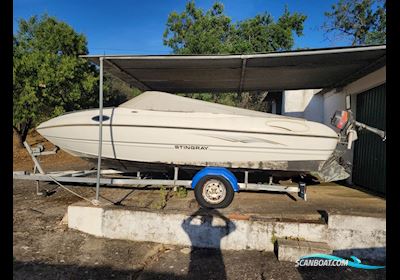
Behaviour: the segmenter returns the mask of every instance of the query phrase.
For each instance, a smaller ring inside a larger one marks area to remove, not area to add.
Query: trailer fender
[[[226,168],[218,167],[205,167],[196,173],[192,180],[191,184],[191,188],[194,189],[196,185],[202,177],[210,175],[219,176],[221,176],[227,180],[230,184],[235,192],[238,192],[239,190],[237,179],[233,173],[227,169]]]

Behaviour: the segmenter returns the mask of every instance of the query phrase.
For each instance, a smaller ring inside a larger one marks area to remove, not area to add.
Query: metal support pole
[[[245,171],[245,176],[244,181],[245,185],[245,189],[247,189],[248,183],[248,171]]]
[[[99,136],[98,157],[97,175],[96,188],[96,195],[95,199],[98,204],[99,200],[100,182],[101,167],[102,149],[102,134],[103,114],[103,61],[104,57],[99,58],[100,62],[100,66],[99,87]]]
[[[176,181],[178,180],[178,177],[179,167],[174,167],[174,186],[173,191],[177,192],[175,191],[177,191]]]
[[[40,181],[36,181],[36,195],[43,195],[43,192],[40,191]]]

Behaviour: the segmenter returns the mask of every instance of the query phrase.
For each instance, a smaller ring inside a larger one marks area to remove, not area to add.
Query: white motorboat
[[[197,100],[161,92],[148,91],[114,108],[104,108],[103,113],[103,141],[102,152],[103,162],[106,166],[121,169],[129,169],[130,164],[144,166],[148,164],[196,167],[215,166],[244,169],[294,171],[318,171],[331,156],[337,146],[339,138],[337,133],[326,125],[301,119],[254,111]],[[75,156],[87,159],[97,159],[99,140],[99,109],[92,109],[68,113],[45,122],[36,127],[39,133],[55,145]]]

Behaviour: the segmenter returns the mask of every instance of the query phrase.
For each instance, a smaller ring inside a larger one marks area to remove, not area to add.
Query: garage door
[[[363,130],[358,133],[359,138],[355,143],[353,166],[353,183],[379,193],[386,194],[386,144],[382,141],[380,137],[367,131]],[[386,129],[386,84],[382,85],[357,95],[356,108],[356,119],[361,122],[374,127],[384,130]]]

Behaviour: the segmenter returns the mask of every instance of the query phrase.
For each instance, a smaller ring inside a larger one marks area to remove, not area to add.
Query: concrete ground
[[[218,211],[227,216],[262,218],[290,219],[303,220],[319,220],[324,212],[339,214],[345,214],[376,217],[386,217],[386,203],[385,199],[374,196],[358,190],[332,183],[309,186],[307,190],[307,201],[304,201],[295,194],[289,195],[284,193],[264,192],[237,192],[231,205],[224,209]],[[102,202],[107,203],[113,203],[117,202],[121,205],[134,208],[158,211],[161,207],[164,211],[191,214],[198,209],[198,205],[195,199],[193,191],[189,190],[186,197],[180,197],[171,190],[162,191],[156,190],[102,188],[100,193]]]
[[[14,210],[14,279],[201,279],[385,279],[385,270],[370,271],[351,268],[315,268],[310,267],[296,268],[293,262],[279,262],[273,253],[254,251],[233,251],[202,249],[196,249],[145,242],[138,242],[98,238],[76,231],[67,229],[66,225],[60,223],[69,205],[82,199],[62,189],[47,197],[35,195],[35,186],[33,182],[15,180],[13,186]],[[317,185],[309,188],[309,201],[294,200],[284,194],[256,193],[238,193],[231,206],[220,211],[225,214],[246,217],[255,215],[275,217],[316,219],[321,217],[317,210],[353,212],[374,216],[384,216],[385,201],[358,191],[335,185]],[[102,188],[102,197],[115,202],[125,197],[121,202],[122,205],[148,209],[152,211],[193,212],[197,210],[198,206],[193,197],[193,192],[189,191],[187,197],[179,198],[175,193],[156,190],[132,190],[110,189]],[[84,197],[93,198],[95,191],[93,187],[75,187],[71,188]],[[55,185],[43,184],[42,188],[53,189]]]

